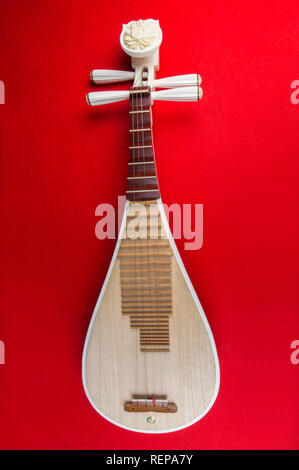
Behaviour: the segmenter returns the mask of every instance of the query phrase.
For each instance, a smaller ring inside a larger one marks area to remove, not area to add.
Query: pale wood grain
[[[140,320],[123,313],[122,306],[126,299],[137,301],[133,289],[130,297],[123,297],[122,293],[120,264],[127,264],[119,256],[116,260],[101,302],[98,307],[86,350],[85,365],[85,380],[87,392],[94,406],[109,419],[121,425],[140,431],[167,431],[186,425],[204,413],[213,398],[217,384],[215,355],[212,348],[211,339],[192,294],[175,256],[170,256],[171,282],[171,297],[165,293],[165,300],[171,300],[172,312],[165,319],[157,321],[156,334],[162,348],[169,348],[169,352],[141,352],[140,341],[146,346],[148,338],[152,338],[154,327],[144,330],[141,335],[138,327]],[[125,412],[123,405],[137,395],[166,395],[169,402],[174,402],[178,410],[174,413]],[[156,417],[156,424],[151,424],[146,421],[148,415]],[[168,241],[168,249],[173,254],[173,249]],[[150,295],[147,300],[152,301]]]

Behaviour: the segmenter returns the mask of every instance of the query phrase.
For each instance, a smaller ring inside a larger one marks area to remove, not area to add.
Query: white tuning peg
[[[148,84],[154,87],[161,88],[172,88],[176,87],[197,86],[201,85],[201,77],[197,74],[185,74],[187,75],[182,75],[159,79],[153,80]],[[120,82],[125,81],[134,80],[135,76],[135,72],[133,71],[105,70],[98,70],[96,69],[91,72],[90,76],[92,81],[97,84],[103,84]],[[145,82],[147,75],[145,71],[144,76]]]
[[[135,71],[131,71],[109,70],[92,70],[90,74],[91,81],[97,84],[103,84],[119,82],[131,80],[134,80],[135,75]]]
[[[197,74],[189,74],[185,75],[182,75],[165,78],[153,80],[152,84],[154,87],[161,88],[171,88],[178,87],[195,86],[199,86],[201,83],[201,77]]]
[[[198,101],[202,98],[203,92],[201,88],[197,86],[190,86],[188,87],[175,88],[159,91],[155,91],[151,93],[152,99],[154,100],[177,101]]]
[[[178,101],[197,101],[201,99],[203,93],[201,88],[197,86],[190,86],[186,87],[176,88],[152,92],[151,96],[153,100]],[[121,91],[115,91],[93,92],[88,93],[86,96],[87,103],[92,106],[106,104],[126,100],[130,98],[130,92],[127,90],[123,90]]]
[[[86,99],[88,104],[92,106],[107,104],[111,103],[125,100],[129,99],[129,91],[127,90],[123,90],[119,91],[111,91],[95,92],[91,92],[86,95]]]

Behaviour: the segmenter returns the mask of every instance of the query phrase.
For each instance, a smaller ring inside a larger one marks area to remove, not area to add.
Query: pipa
[[[162,39],[162,33],[158,21],[153,20],[139,21],[124,25],[120,38],[122,49],[131,56],[132,71],[93,70],[91,76],[92,82],[101,84],[133,80],[131,90],[94,92],[87,94],[87,102],[91,105],[99,105],[129,99],[130,137],[126,205],[118,239],[109,269],[92,316],[85,343],[83,355],[83,384],[88,399],[97,412],[109,421],[123,428],[143,433],[165,433],[185,428],[202,418],[214,404],[219,388],[219,366],[215,344],[207,319],[185,269],[171,234],[160,196],[153,147],[151,108],[154,100],[195,101],[201,99],[200,76],[195,74],[156,79],[155,74],[159,67],[159,49]]]

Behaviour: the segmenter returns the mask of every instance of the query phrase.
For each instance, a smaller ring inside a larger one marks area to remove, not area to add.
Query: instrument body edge
[[[188,393],[194,402],[188,413],[183,414],[182,406],[184,399],[179,403],[178,412],[170,415],[149,412],[148,415],[155,415],[158,424],[147,424],[147,413],[128,413],[123,415],[119,410],[114,412],[112,399],[111,407],[106,405],[107,410],[103,410],[100,403],[101,399],[95,399],[90,391],[93,387],[93,371],[97,371],[99,360],[96,365],[89,366],[90,359],[89,346],[92,350],[94,329],[98,328],[101,306],[110,281],[114,282],[118,262],[117,258],[122,240],[122,236],[126,226],[127,216],[130,201],[127,201],[118,238],[109,268],[94,310],[89,326],[84,346],[82,361],[82,375],[84,390],[91,404],[99,414],[110,422],[124,429],[144,433],[166,433],[183,429],[200,420],[212,407],[217,397],[220,383],[220,370],[217,352],[213,336],[207,319],[184,266],[169,228],[161,199],[157,199],[157,203],[162,223],[173,253],[174,285],[174,297],[177,290],[186,295],[194,317],[198,314],[198,330],[203,346],[199,344],[196,336],[192,336],[193,343],[185,346],[175,353],[142,353],[138,352],[140,364],[143,360],[152,372],[152,379],[148,382],[157,383],[158,377],[154,377],[160,372],[152,366],[163,360],[167,367],[168,355],[177,354],[170,362],[173,371],[175,367],[184,369],[184,361],[188,357],[188,366],[190,370],[186,372],[180,384],[177,371],[172,383],[172,374],[166,372],[165,385],[169,380],[171,393],[170,399],[176,401],[174,389],[177,389],[178,398],[183,396],[188,405]],[[110,368],[111,374],[115,374],[113,385],[122,381],[122,370],[114,370],[115,366]],[[126,382],[129,390],[131,386],[130,378],[124,378],[123,386],[114,392],[119,395],[118,401]],[[119,312],[115,312],[115,319],[122,317],[122,322],[127,320],[119,308]],[[170,320],[170,328],[171,334],[176,334],[173,330],[175,312]],[[128,323],[128,345],[130,340],[130,335],[136,334],[136,330],[132,332]],[[192,348],[192,344],[196,345],[194,351],[185,352],[185,349]],[[203,358],[196,356],[203,347]],[[98,376],[97,381],[97,387],[103,379]],[[186,341],[181,333],[181,345]],[[121,400],[130,399],[128,395]],[[178,289],[175,289],[176,278]],[[107,397],[102,401],[107,403]],[[190,326],[189,334],[193,327]],[[123,407],[123,402],[118,404]],[[186,329],[188,321],[186,317]],[[118,347],[117,343],[112,347]],[[168,392],[162,388],[161,391]],[[102,356],[101,360],[106,361]],[[106,388],[109,390],[109,383]],[[119,328],[116,323],[115,328]],[[156,388],[151,391],[156,392]],[[179,284],[182,286],[180,291]],[[193,369],[192,364],[196,365]],[[204,394],[207,398],[203,399]],[[132,357],[132,361],[136,359]]]

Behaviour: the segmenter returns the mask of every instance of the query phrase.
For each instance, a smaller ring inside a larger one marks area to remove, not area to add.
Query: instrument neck
[[[142,201],[159,199],[160,195],[157,177],[153,143],[152,130],[151,101],[151,91],[150,87],[133,87],[130,91],[130,132],[129,161],[129,167],[127,183],[127,190],[126,195],[128,200],[133,201]]]

